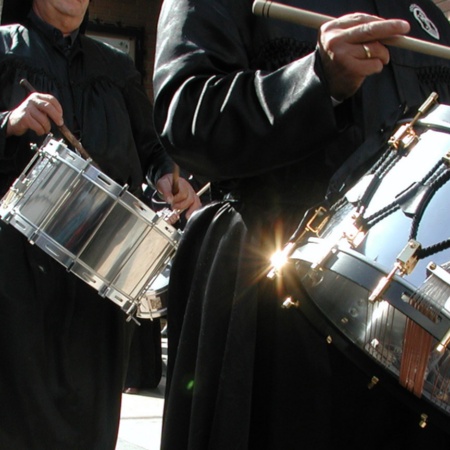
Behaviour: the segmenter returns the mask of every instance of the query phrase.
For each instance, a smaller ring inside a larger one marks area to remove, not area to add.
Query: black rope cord
[[[420,181],[413,184],[398,197],[389,204],[384,207],[370,216],[364,219],[366,225],[368,230],[377,223],[392,213],[398,210],[401,204],[405,202],[414,192],[414,188],[420,185],[430,184],[430,181],[432,178],[438,176],[436,174],[443,165],[442,161],[438,161]],[[423,211],[421,215],[423,215]]]
[[[419,203],[417,210],[412,219],[410,234],[409,239],[416,239],[420,223],[422,219],[427,207],[431,200],[441,187],[443,187],[450,179],[450,170],[445,165],[441,159],[423,178],[419,184],[427,187],[427,192]],[[401,203],[411,194],[413,187],[407,190],[393,202],[376,213],[366,220],[367,230],[386,217],[400,208]],[[423,259],[446,249],[450,248],[450,238],[440,242],[418,250],[416,256],[418,260]]]
[[[412,222],[410,235],[410,239],[416,239],[418,232],[419,225],[427,206],[433,197],[438,191],[450,178],[450,170],[445,170],[445,171],[433,177],[430,177],[430,181],[428,185],[428,190],[427,195],[424,196],[418,206],[418,212],[414,216]]]
[[[415,239],[418,233],[419,226],[427,207],[431,200],[440,188],[444,186],[450,179],[450,170],[441,159],[437,162],[419,182],[414,183],[389,204],[379,210],[366,218],[359,218],[360,224],[367,232],[375,225],[401,208],[401,205],[414,195],[421,186],[426,187],[427,191],[419,203],[415,214],[413,215],[409,239]],[[403,156],[397,151],[389,148],[367,173],[370,175],[375,175],[372,183],[380,183],[383,179]],[[417,253],[417,258],[422,259],[444,250],[450,248],[450,238],[440,242],[418,250]],[[334,213],[349,203],[345,196],[331,206],[330,212]],[[366,208],[373,195],[363,196],[356,207],[357,209]]]
[[[394,151],[389,147],[374,164],[367,172],[368,175],[375,175],[374,179],[378,182],[382,179],[387,172],[393,167],[400,157],[396,151]],[[335,213],[341,208],[345,206],[349,203],[345,196],[336,201],[330,208],[330,213]],[[358,209],[363,205],[365,199],[361,199],[357,207]]]

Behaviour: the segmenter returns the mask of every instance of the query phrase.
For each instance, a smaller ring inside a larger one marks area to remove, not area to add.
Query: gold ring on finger
[[[367,45],[363,44],[362,45],[362,46],[364,50],[366,57],[366,59],[371,59],[372,57],[370,49]]]

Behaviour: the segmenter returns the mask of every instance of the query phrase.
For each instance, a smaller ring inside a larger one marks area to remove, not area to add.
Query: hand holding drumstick
[[[89,154],[81,144],[64,124],[62,105],[58,101],[53,95],[37,92],[31,84],[23,78],[20,83],[23,88],[30,94],[20,105],[11,112],[7,126],[7,136],[22,136],[27,130],[32,130],[39,136],[50,133],[53,122],[62,134],[67,140],[80,154],[84,159],[92,159]]]
[[[407,21],[399,19],[385,19],[372,15],[361,13],[347,14],[341,17],[335,18],[321,15],[269,1],[254,0],[253,12],[260,15],[285,19],[319,29],[318,38],[318,47],[330,96],[340,101],[353,96],[368,76],[381,72],[383,68],[390,60],[390,53],[386,44],[393,41],[398,42],[407,39],[404,35],[409,32],[410,26]]]
[[[173,173],[164,175],[157,181],[156,186],[157,190],[163,198],[165,202],[171,206],[172,210],[167,216],[167,220],[172,224],[178,221],[180,212],[186,211],[186,218],[189,219],[193,212],[202,206],[200,196],[204,192],[203,188],[200,193],[195,192],[193,187],[186,179],[179,176],[179,168],[176,164]]]

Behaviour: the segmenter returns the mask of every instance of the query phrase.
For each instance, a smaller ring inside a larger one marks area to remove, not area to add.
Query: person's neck
[[[37,8],[33,7],[35,14],[43,21],[51,25],[61,31],[64,37],[69,36],[73,32],[78,29],[81,23],[79,17],[64,16],[58,13],[54,14],[49,13],[45,13],[41,11]]]

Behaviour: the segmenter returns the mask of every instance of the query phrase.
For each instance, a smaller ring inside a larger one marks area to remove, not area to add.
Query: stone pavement
[[[116,450],[159,450],[160,446],[160,438],[162,419],[162,414],[164,401],[165,377],[165,367],[167,359],[167,339],[162,337],[163,369],[163,376],[159,386],[155,389],[142,391],[135,395],[123,394],[120,426]]]

